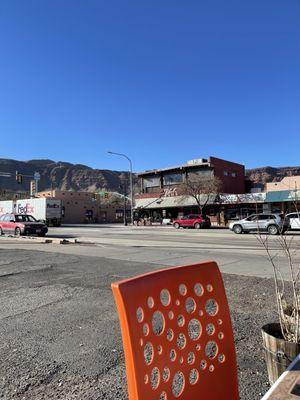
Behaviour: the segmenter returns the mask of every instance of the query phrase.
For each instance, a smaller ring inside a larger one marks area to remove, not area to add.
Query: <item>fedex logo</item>
[[[18,204],[17,207],[17,214],[30,214],[34,213],[34,208],[30,203],[26,203],[25,205],[21,204]]]

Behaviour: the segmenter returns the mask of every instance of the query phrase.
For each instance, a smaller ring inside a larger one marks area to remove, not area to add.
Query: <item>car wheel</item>
[[[278,226],[274,225],[270,225],[267,230],[269,231],[267,232],[271,235],[277,235],[279,233],[279,229]]]
[[[174,226],[177,230],[178,229],[180,228],[180,224],[179,223],[175,223]]]
[[[236,225],[234,225],[233,229],[234,233],[239,234],[241,234],[243,231],[242,226],[238,224]]]
[[[200,229],[201,227],[200,223],[195,223],[194,228],[196,229]]]
[[[15,236],[20,236],[21,235],[21,231],[20,228],[17,227],[15,230]]]

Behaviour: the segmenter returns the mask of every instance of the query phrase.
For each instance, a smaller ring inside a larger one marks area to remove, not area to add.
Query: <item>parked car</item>
[[[289,229],[294,230],[300,230],[300,213],[296,212],[292,213],[286,214],[285,218],[287,219],[289,225]]]
[[[13,234],[17,236],[23,235],[27,235],[36,234],[39,236],[45,236],[48,231],[46,224],[35,219],[32,215],[10,214],[5,214],[0,217],[0,235],[7,234]]]
[[[288,224],[282,215],[278,214],[270,213],[271,214],[264,213],[259,214],[253,214],[246,218],[242,219],[238,221],[231,222],[228,228],[237,234],[246,233],[253,231],[263,231],[267,232],[272,235],[278,235],[281,231],[284,232],[288,229]]]
[[[211,224],[211,223],[210,219],[206,216],[194,214],[189,215],[173,220],[173,225],[177,230],[181,227],[185,228],[188,227],[197,229],[204,228],[210,228]]]

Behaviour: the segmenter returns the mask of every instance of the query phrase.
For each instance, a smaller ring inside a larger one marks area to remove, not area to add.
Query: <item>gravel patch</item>
[[[149,264],[129,262],[92,257],[83,257],[41,252],[0,250],[0,348],[0,399],[9,400],[52,400],[56,399],[73,400],[127,400],[125,369],[119,324],[113,299],[110,289],[110,282],[117,279],[116,276],[132,276],[149,270]],[[269,388],[263,354],[260,327],[267,323],[276,321],[273,280],[225,274],[223,276],[231,312],[236,346],[241,400],[258,400]],[[40,268],[41,265],[51,265],[51,268]],[[6,273],[1,276],[1,264]]]

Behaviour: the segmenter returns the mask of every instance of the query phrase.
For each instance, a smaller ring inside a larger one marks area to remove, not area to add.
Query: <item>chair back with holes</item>
[[[125,357],[128,386],[129,400],[167,400],[176,399],[199,400],[239,400],[238,391],[236,359],[230,315],[221,275],[216,262],[205,262],[199,264],[168,268],[111,284],[118,311],[120,321]]]

